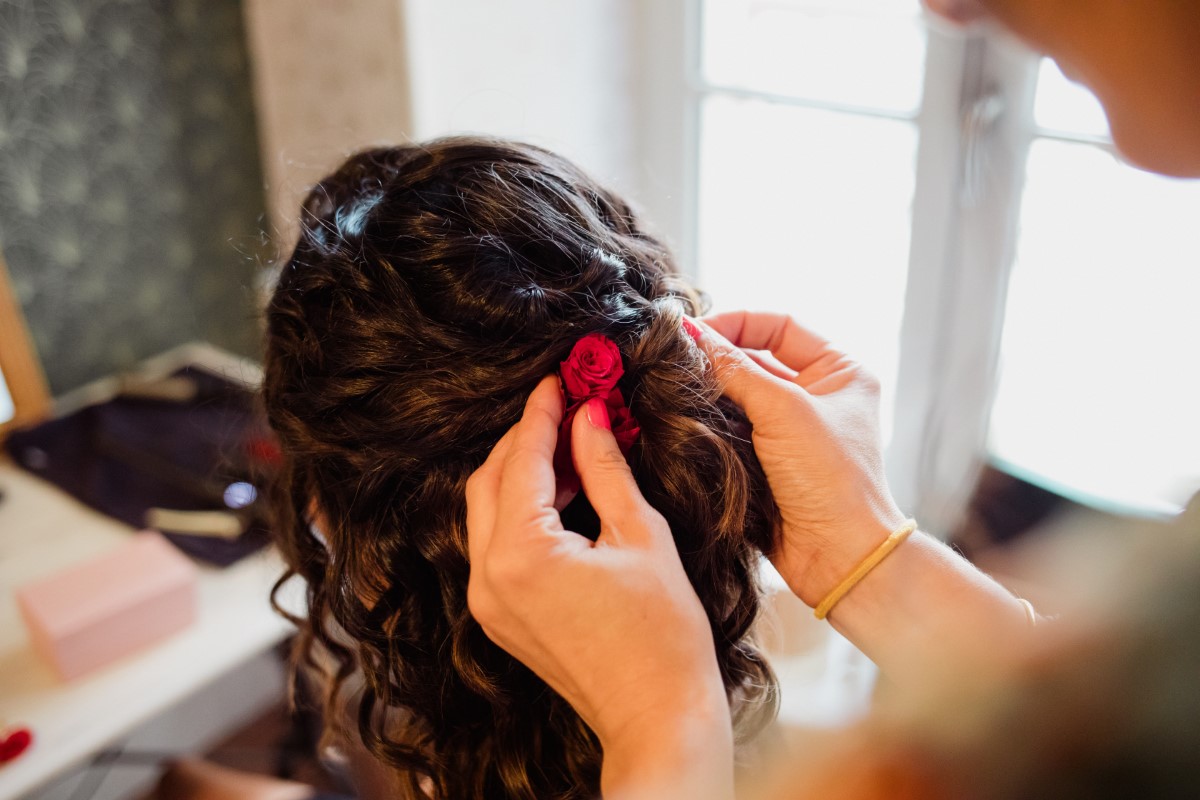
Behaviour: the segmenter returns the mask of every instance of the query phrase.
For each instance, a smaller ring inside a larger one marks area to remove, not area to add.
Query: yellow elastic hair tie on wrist
[[[865,559],[861,562],[855,570],[823,599],[814,610],[816,619],[823,620],[840,600],[890,553],[917,529],[917,521],[910,519],[901,527],[891,534]]]

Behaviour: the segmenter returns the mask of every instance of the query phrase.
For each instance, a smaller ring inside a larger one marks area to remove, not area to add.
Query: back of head
[[[642,492],[670,523],[684,566],[712,622],[721,670],[741,731],[754,731],[774,714],[775,679],[747,635],[758,609],[757,558],[771,546],[776,510],[750,444],[747,420],[721,394],[703,354],[681,327],[681,315],[701,313],[700,296],[678,276],[668,250],[644,231],[629,206],[562,159],[532,146],[465,137],[359,153],[314,188],[303,205],[301,239],[281,274],[269,310],[265,402],[285,453],[276,528],[290,568],[307,580],[310,612],[301,649],[318,642],[338,657],[342,678],[358,671],[365,687],[358,702],[358,734],[378,758],[413,776],[429,776],[439,797],[590,797],[599,793],[599,744],[569,705],[485,636],[468,612],[464,484],[500,437],[519,417],[528,394],[588,333],[602,333],[617,344],[626,365],[620,387],[643,431],[629,458]],[[596,517],[582,496],[563,515],[576,531],[595,532]],[[310,514],[319,507],[325,543],[312,534]],[[408,723],[398,730],[387,710],[402,710]]]

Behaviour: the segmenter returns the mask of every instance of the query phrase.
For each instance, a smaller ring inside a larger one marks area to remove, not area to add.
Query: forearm
[[[837,604],[827,617],[833,626],[871,658],[887,674],[901,680],[907,674],[920,674],[950,658],[995,652],[995,647],[1011,643],[1013,637],[1027,634],[1031,626],[1024,606],[1007,590],[941,542],[917,531],[878,565]],[[826,575],[810,582],[817,587],[832,586],[853,568],[866,554],[849,553],[827,562]],[[814,607],[821,598],[808,589],[800,596]]]

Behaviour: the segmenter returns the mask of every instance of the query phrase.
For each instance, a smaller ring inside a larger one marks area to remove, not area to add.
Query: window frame
[[[702,0],[660,0],[633,6],[639,81],[635,93],[638,151],[643,159],[642,182],[634,191],[675,249],[686,273],[697,277],[697,230],[700,111],[705,96],[716,93],[843,112],[912,120],[918,137],[908,272],[891,442],[885,459],[895,499],[930,532],[947,537],[960,520],[980,470],[987,462],[988,421],[995,388],[1009,277],[1014,258],[1026,159],[1031,141],[1040,136],[1061,138],[1059,134],[1035,127],[1033,116],[1039,58],[1008,37],[994,32],[963,33],[935,24],[929,26],[922,102],[913,116],[713,86],[705,81],[701,70]]]

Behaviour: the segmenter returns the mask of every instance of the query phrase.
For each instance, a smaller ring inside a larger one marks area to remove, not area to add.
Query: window
[[[1200,292],[1200,183],[1166,180],[1137,171],[1115,158],[1102,112],[1093,98],[1046,63],[999,35],[969,36],[928,27],[916,0],[675,0],[658,6],[678,9],[674,23],[687,33],[687,65],[674,88],[685,99],[680,130],[670,130],[659,114],[647,135],[682,141],[680,190],[685,247],[701,282],[722,308],[751,307],[791,312],[869,365],[883,380],[889,467],[897,497],[933,530],[946,533],[954,523],[984,458],[1073,497],[1149,513],[1176,510],[1200,483],[1200,377],[1175,365],[1200,363],[1200,319],[1191,308]]]
[[[990,426],[990,453],[1007,470],[1086,502],[1123,511],[1175,513],[1200,486],[1200,373],[1200,317],[1195,310],[1200,293],[1200,183],[1156,177],[1127,166],[1114,157],[1103,112],[1091,94],[1067,81],[1050,61],[1041,63],[1014,264],[1009,286],[997,393]]]
[[[698,85],[699,120],[697,270],[700,281],[722,308],[749,307],[793,313],[869,365],[890,389],[895,386],[907,272],[926,41],[916,0],[811,0],[807,2],[708,0],[703,5]],[[890,423],[893,394],[887,391],[884,418]]]

